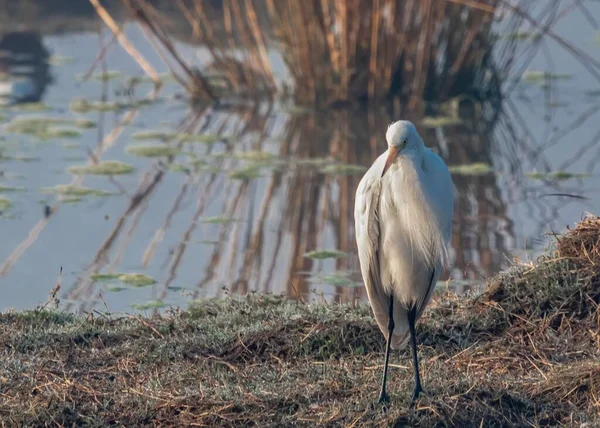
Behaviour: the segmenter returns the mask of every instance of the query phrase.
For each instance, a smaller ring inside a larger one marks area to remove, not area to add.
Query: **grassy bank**
[[[251,296],[242,301],[209,301],[186,312],[173,312],[167,316],[147,318],[114,315],[79,318],[55,312],[38,311],[0,314],[0,422],[7,426],[77,425],[174,426],[256,425],[261,426],[346,426],[383,425],[460,426],[561,425],[578,426],[582,422],[600,423],[599,301],[600,297],[600,220],[588,219],[559,239],[554,249],[531,266],[519,266],[492,279],[486,292],[478,297],[461,298],[446,296],[435,301],[419,325],[425,390],[429,393],[412,410],[407,407],[413,380],[407,351],[394,354],[390,388],[392,404],[387,412],[369,407],[377,395],[384,343],[367,306],[313,306],[285,301],[272,296]]]

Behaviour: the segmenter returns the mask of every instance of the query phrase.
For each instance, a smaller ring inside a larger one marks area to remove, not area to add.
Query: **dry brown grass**
[[[255,426],[404,426],[523,426],[599,424],[598,388],[600,384],[599,297],[600,271],[597,267],[600,232],[600,219],[590,216],[559,239],[555,248],[532,265],[518,266],[495,277],[483,294],[474,297],[438,296],[418,326],[426,394],[412,410],[407,406],[412,384],[409,354],[404,350],[392,367],[390,390],[393,404],[387,412],[369,407],[376,397],[383,355],[383,340],[367,306],[308,305],[269,295],[250,295],[243,300],[207,301],[190,309],[147,318],[113,314],[91,315],[85,318],[43,310],[0,315],[0,422],[8,426]]]

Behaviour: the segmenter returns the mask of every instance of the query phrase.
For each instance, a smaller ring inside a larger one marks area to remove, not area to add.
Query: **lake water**
[[[367,113],[341,110],[312,113],[284,103],[193,108],[181,96],[182,88],[171,80],[155,93],[138,65],[115,42],[88,80],[83,79],[110,35],[82,27],[78,30],[50,31],[39,38],[20,38],[9,47],[23,62],[1,70],[0,144],[0,310],[32,308],[45,302],[61,274],[60,306],[72,310],[108,309],[118,311],[179,305],[185,307],[191,300],[252,291],[286,293],[298,298],[350,301],[367,298],[360,279],[353,228],[354,192],[365,169],[384,150],[386,125],[397,118],[375,111]],[[452,243],[452,268],[440,278],[459,293],[474,287],[516,259],[527,263],[548,245],[547,233],[558,232],[579,220],[585,212],[600,213],[598,167],[600,152],[600,83],[587,67],[551,38],[546,38],[526,67],[529,72],[517,83],[509,75],[504,86],[513,88],[491,130],[469,118],[440,126],[414,119],[427,145],[436,149],[451,167],[458,192]],[[575,9],[557,20],[552,30],[600,62],[600,31]],[[161,74],[169,71],[136,25],[127,25],[126,34],[140,52]],[[73,173],[73,168],[106,161],[118,161],[136,169],[125,174],[108,176]],[[204,51],[179,41],[177,47],[191,63],[202,64]],[[591,16],[600,16],[600,2],[585,2]],[[133,76],[143,78],[133,93],[124,90]],[[285,68],[272,52],[279,79],[286,80]],[[166,138],[171,142],[161,157],[151,157]],[[538,80],[537,71],[551,72],[553,79]],[[108,80],[94,78],[104,70],[112,73]],[[14,96],[33,102],[10,105]],[[50,56],[46,65],[39,41]]]

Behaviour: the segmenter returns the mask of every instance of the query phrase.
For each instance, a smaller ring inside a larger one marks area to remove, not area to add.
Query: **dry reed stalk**
[[[160,79],[157,73],[154,69],[127,39],[122,30],[106,10],[100,3],[99,0],[89,0],[96,10],[98,15],[117,38],[121,45],[126,51],[140,66],[153,81],[157,85],[161,83]]]

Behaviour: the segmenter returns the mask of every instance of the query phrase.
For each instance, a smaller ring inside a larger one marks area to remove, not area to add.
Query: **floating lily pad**
[[[168,140],[173,139],[176,133],[161,131],[144,131],[142,132],[137,132],[132,135],[132,138],[138,140]]]
[[[173,156],[179,153],[179,151],[177,148],[166,145],[134,145],[130,146],[126,149],[127,153],[137,156],[146,157],[162,157]]]
[[[177,138],[181,139],[181,141],[186,142],[195,142],[199,143],[210,144],[231,139],[231,137],[227,136],[220,135],[214,134],[178,134]]]
[[[130,103],[114,102],[90,101],[83,99],[73,99],[70,104],[70,111],[77,113],[86,113],[94,111],[106,112],[111,111],[117,111],[124,108],[132,107],[134,104]]]
[[[91,165],[75,166],[68,168],[68,171],[76,175],[84,175],[88,174],[93,175],[121,175],[133,173],[135,171],[135,167],[119,161],[106,161]]]
[[[319,276],[311,278],[311,282],[318,282],[327,285],[339,287],[359,287],[363,286],[363,283],[359,281],[355,281],[350,278],[350,274],[347,272],[337,271],[323,276]]]
[[[84,196],[108,196],[113,195],[113,193],[101,190],[78,186],[72,185],[59,185],[49,188],[45,188],[39,189],[44,193],[57,193],[62,195],[71,196],[83,197]]]
[[[115,79],[122,76],[122,73],[118,71],[114,70],[108,70],[108,71],[97,73],[91,74],[90,79],[101,81],[107,81]],[[85,76],[85,74],[80,74],[77,76],[78,80],[82,80]]]
[[[147,275],[139,273],[124,273],[119,275],[118,279],[122,282],[129,285],[137,287],[142,287],[152,285],[157,282],[151,277]]]
[[[125,287],[114,285],[109,285],[108,287],[107,285],[107,290],[113,292],[120,292],[128,289]]]
[[[343,164],[332,164],[324,166],[320,170],[323,174],[337,175],[350,175],[359,173],[363,172],[367,170],[367,168],[361,165]]]
[[[94,273],[90,275],[90,279],[94,281],[106,281],[111,280],[118,279],[121,274],[119,273],[112,274],[104,273]]]
[[[427,116],[422,119],[421,123],[424,127],[431,128],[448,126],[457,125],[463,123],[461,119],[457,117],[445,116],[437,116],[433,117],[431,116]]]
[[[304,257],[320,260],[325,259],[336,259],[343,258],[347,257],[347,253],[337,250],[314,250],[304,254]]]
[[[571,79],[572,75],[568,73],[555,73],[544,71],[525,71],[522,76],[522,80],[533,83],[536,82],[541,82],[549,80],[562,80]]]
[[[167,304],[161,301],[155,300],[153,300],[143,304],[133,304],[131,305],[133,309],[139,310],[158,309],[167,306]]]
[[[16,104],[11,107],[14,110],[33,112],[45,111],[50,110],[50,107],[49,107],[45,104],[41,102],[34,102],[30,103],[24,103]]]
[[[236,221],[237,220],[233,219],[227,217],[223,217],[215,216],[213,217],[205,217],[200,219],[199,222],[202,223],[222,224]]]
[[[69,64],[73,62],[74,61],[73,57],[64,56],[58,55],[52,55],[48,60],[49,64],[57,66]]]
[[[504,37],[509,40],[528,41],[534,41],[539,40],[542,36],[539,32],[533,33],[525,31],[520,31],[509,34]]]
[[[470,164],[458,165],[449,166],[449,171],[454,174],[461,175],[486,175],[492,173],[493,171],[492,167],[488,164],[484,163],[474,163]]]
[[[589,174],[579,173],[573,173],[565,171],[555,171],[544,173],[546,172],[540,172],[534,171],[536,172],[531,172],[526,174],[527,177],[534,179],[540,179],[538,180],[546,179],[562,181],[563,180],[568,180],[574,178],[582,178],[589,177]]]
[[[0,193],[17,192],[21,192],[27,190],[23,187],[13,186],[6,186],[0,185]]]
[[[0,197],[0,212],[8,210],[12,205],[12,201],[6,198]]]
[[[270,162],[276,159],[276,156],[272,153],[268,152],[256,151],[248,151],[244,152],[238,152],[233,154],[234,157],[239,159],[258,162]]]
[[[12,121],[6,126],[6,130],[12,133],[32,135],[41,139],[75,138],[81,136],[81,132],[75,129],[60,127],[56,125],[70,125],[82,129],[94,127],[95,123],[93,121],[80,119],[72,120],[44,117],[27,117],[25,118],[17,118]]]
[[[231,179],[248,180],[260,177],[261,176],[260,172],[261,166],[251,165],[233,171],[228,174]]]

